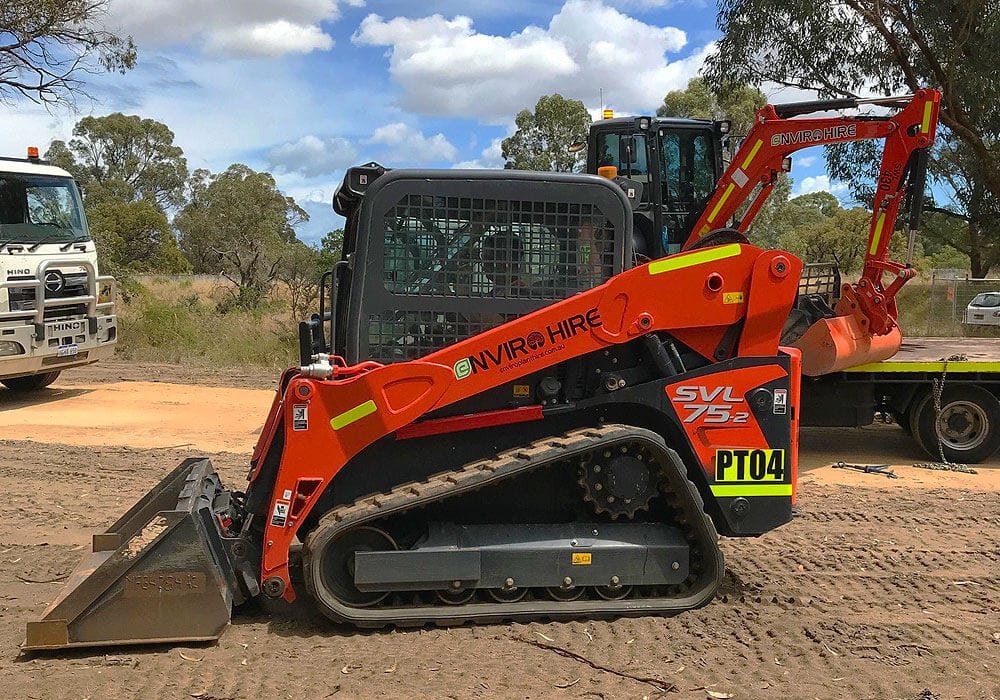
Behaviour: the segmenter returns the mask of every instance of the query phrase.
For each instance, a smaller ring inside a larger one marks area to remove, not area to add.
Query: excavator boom
[[[903,285],[917,273],[910,265],[889,259],[889,243],[901,206],[909,199],[911,215],[908,225],[912,237],[918,225],[928,150],[935,140],[941,93],[927,88],[910,96],[868,99],[847,99],[766,106],[759,110],[754,124],[724,174],[691,231],[685,247],[690,248],[712,232],[726,226],[749,199],[749,206],[735,227],[742,233],[747,233],[792,153],[807,147],[876,139],[885,141],[873,202],[868,241],[861,278],[855,283],[844,285],[834,318],[819,320],[795,345],[803,351],[803,372],[808,375],[818,375],[885,359],[895,354],[901,341],[895,296]],[[850,116],[799,118],[803,114],[853,108],[866,103],[900,110],[890,116]]]

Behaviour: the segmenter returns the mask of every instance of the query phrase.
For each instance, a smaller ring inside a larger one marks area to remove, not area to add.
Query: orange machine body
[[[284,436],[280,464],[274,479],[263,542],[260,580],[279,579],[286,600],[295,599],[288,572],[288,551],[300,525],[339,471],[370,444],[414,424],[428,413],[564,361],[636,339],[647,333],[666,332],[714,362],[704,373],[703,390],[709,392],[724,382],[734,398],[783,375],[792,386],[792,401],[797,401],[797,358],[793,358],[791,371],[775,368],[782,326],[796,295],[802,262],[784,252],[763,250],[746,244],[731,244],[672,256],[622,273],[600,286],[556,303],[414,361],[384,366],[369,362],[353,367],[337,367],[332,379],[319,379],[296,375],[294,369],[284,380],[252,459],[251,482],[261,477],[262,465],[281,424]],[[714,480],[716,449],[766,449],[769,443],[752,421],[726,421],[713,425],[708,415],[682,424],[708,484]],[[727,372],[726,359],[761,358],[760,366]],[[795,454],[787,456],[791,467],[777,487],[784,496],[791,496]],[[682,422],[685,409],[670,397]],[[302,408],[308,412],[308,427],[301,425]],[[736,330],[738,343],[724,343]],[[731,348],[720,357],[720,347]],[[791,434],[798,432],[793,419]]]

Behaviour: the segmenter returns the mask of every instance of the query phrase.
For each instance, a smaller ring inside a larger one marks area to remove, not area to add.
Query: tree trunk
[[[978,227],[974,224],[970,222],[968,226],[969,251],[970,267],[971,276],[977,279],[985,277],[988,272],[988,266],[985,266],[982,251],[982,245],[979,234]]]

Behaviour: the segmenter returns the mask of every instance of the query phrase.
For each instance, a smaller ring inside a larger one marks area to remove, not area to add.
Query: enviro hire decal
[[[565,348],[564,342],[583,332],[603,325],[596,307],[583,314],[575,314],[567,318],[546,326],[541,330],[532,330],[524,336],[518,336],[502,341],[496,345],[457,361],[453,367],[456,379],[461,380],[498,366],[501,374],[534,361]]]
[[[821,142],[855,137],[857,132],[856,124],[834,126],[823,129],[807,129],[789,133],[775,134],[771,137],[771,146],[780,146]]]

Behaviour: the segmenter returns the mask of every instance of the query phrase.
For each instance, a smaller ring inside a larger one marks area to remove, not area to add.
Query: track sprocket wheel
[[[644,447],[635,445],[622,445],[613,448],[592,452],[581,457],[578,467],[578,482],[584,490],[584,500],[592,504],[596,513],[606,513],[613,519],[633,519],[639,511],[647,510],[658,493],[659,466],[651,452]]]

